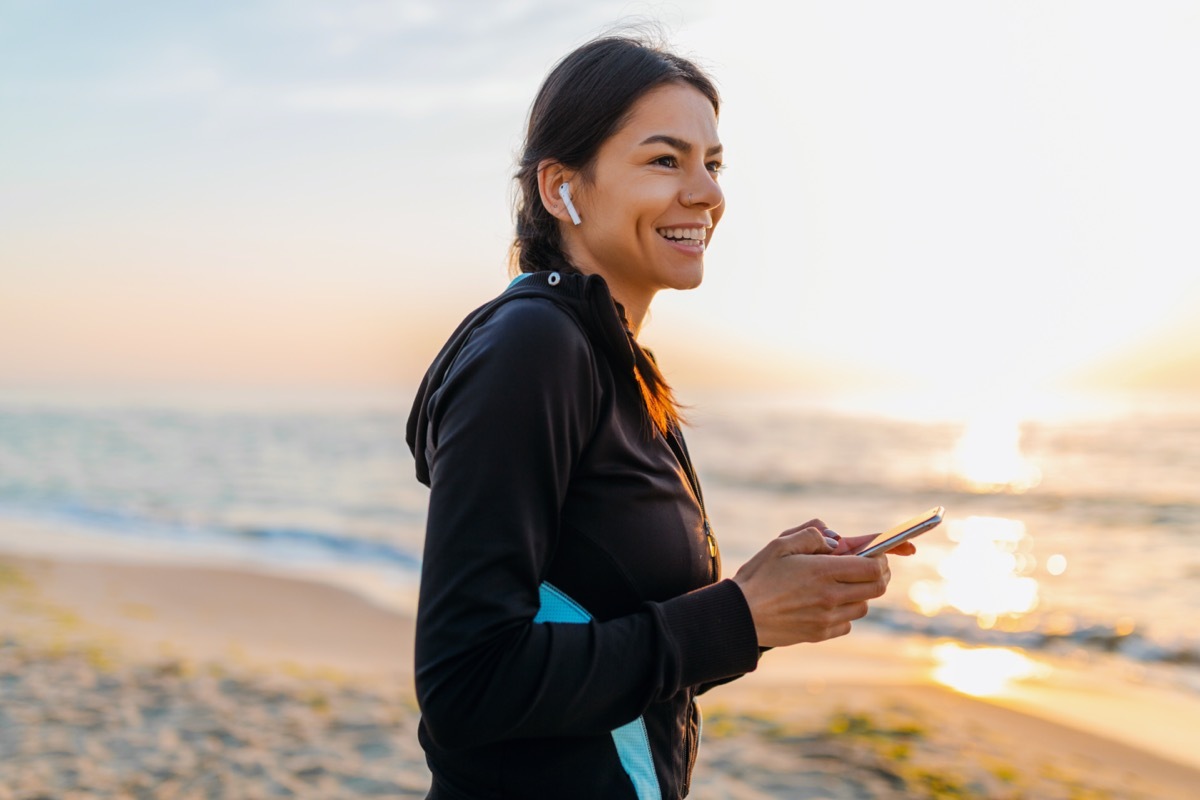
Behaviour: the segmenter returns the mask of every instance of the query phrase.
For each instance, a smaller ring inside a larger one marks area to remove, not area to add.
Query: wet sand
[[[415,734],[418,715],[411,684],[412,619],[338,588],[293,579],[236,570],[0,554],[0,798],[379,798],[424,797],[429,778]],[[1050,708],[1082,703],[1066,688],[1049,682],[997,705],[939,687],[929,678],[928,647],[864,631],[834,642],[767,653],[758,672],[704,696],[705,730],[692,797],[742,800],[765,798],[1090,798],[1193,798],[1200,783],[1200,768],[1120,733],[1121,696],[1093,686],[1094,721]]]

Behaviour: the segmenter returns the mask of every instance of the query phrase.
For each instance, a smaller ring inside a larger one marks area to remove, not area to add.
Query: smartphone
[[[873,539],[860,546],[853,553],[859,556],[868,556],[889,551],[898,545],[932,529],[942,522],[945,507],[938,506],[893,527],[879,534]]]

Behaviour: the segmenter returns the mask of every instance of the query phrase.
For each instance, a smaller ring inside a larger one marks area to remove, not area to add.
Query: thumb
[[[781,556],[815,554],[827,554],[833,551],[837,546],[837,541],[824,535],[822,531],[815,527],[806,527],[804,528],[778,537]]]

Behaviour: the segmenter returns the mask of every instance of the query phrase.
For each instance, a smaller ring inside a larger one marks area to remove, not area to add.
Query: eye
[[[726,166],[723,162],[714,160],[707,163],[706,168],[712,173],[714,178],[718,176],[725,171]]]
[[[655,159],[652,163],[656,165],[673,168],[678,166],[678,159],[672,155],[664,155]]]

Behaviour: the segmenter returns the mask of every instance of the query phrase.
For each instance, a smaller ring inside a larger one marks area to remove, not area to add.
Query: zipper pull
[[[720,557],[715,536],[713,532],[706,516],[704,518],[704,528],[707,540],[710,557],[710,580],[716,581],[720,573]]]

